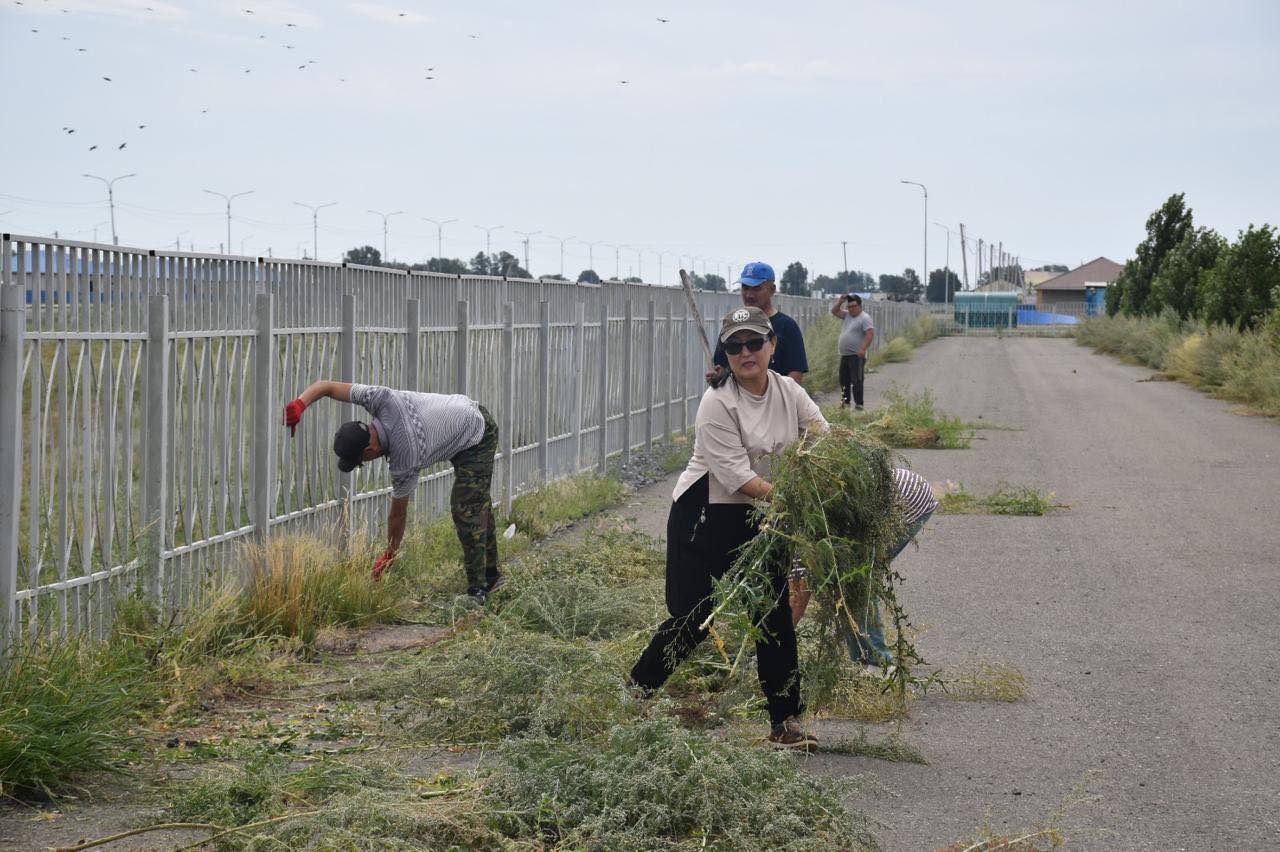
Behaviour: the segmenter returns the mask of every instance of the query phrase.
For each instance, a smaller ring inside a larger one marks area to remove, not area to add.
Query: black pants
[[[671,617],[663,622],[630,674],[635,684],[658,689],[708,634],[700,626],[712,612],[712,579],[721,577],[733,564],[736,550],[758,532],[750,520],[750,507],[743,505],[708,505],[708,480],[705,475],[672,504],[667,529],[666,602]],[[756,643],[758,674],[772,723],[802,712],[796,636],[792,622],[784,568],[780,564],[775,572],[773,605],[762,623],[764,637]]]
[[[854,404],[860,406],[864,404],[864,392],[863,387],[864,371],[866,359],[855,354],[841,356],[839,366],[839,383],[841,388],[842,404],[849,405],[851,396]]]

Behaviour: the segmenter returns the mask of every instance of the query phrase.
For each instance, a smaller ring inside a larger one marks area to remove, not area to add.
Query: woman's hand
[[[739,488],[739,492],[755,500],[769,500],[774,486],[771,483],[758,476],[756,476]]]

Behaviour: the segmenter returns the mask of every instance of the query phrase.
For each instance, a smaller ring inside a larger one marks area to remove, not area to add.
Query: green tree
[[[909,289],[906,280],[903,276],[890,274],[881,274],[878,279],[879,291],[893,295],[898,295],[905,294]]]
[[[1280,237],[1272,227],[1266,224],[1257,228],[1252,225],[1240,234],[1236,242],[1222,252],[1213,268],[1204,277],[1201,291],[1202,315],[1207,321],[1224,323],[1248,329],[1257,328],[1275,307],[1276,290],[1280,287]]]
[[[601,282],[600,276],[593,269],[584,269],[578,275],[577,280],[579,283],[600,284]]]
[[[470,269],[473,274],[495,276],[502,276],[512,278],[533,278],[530,274],[520,266],[516,258],[508,252],[502,251],[497,254],[491,254],[487,256],[482,252],[478,252],[470,261]]]
[[[788,295],[809,296],[808,271],[798,260],[788,265],[781,279],[781,292]]]
[[[1197,228],[1187,232],[1183,239],[1166,255],[1152,280],[1147,305],[1148,312],[1157,313],[1171,306],[1183,320],[1200,313],[1202,306],[1199,301],[1204,288],[1204,279],[1228,245],[1224,238],[1210,228]]]
[[[343,257],[344,262],[360,265],[371,266],[382,266],[382,261],[380,252],[372,246],[366,245],[348,250]]]
[[[960,280],[953,270],[936,269],[930,273],[929,281],[926,292],[926,301],[939,303],[950,301],[954,298],[954,293],[960,286]]]
[[[1152,281],[1165,257],[1193,228],[1192,210],[1185,205],[1183,193],[1175,193],[1169,197],[1160,209],[1151,214],[1146,223],[1147,236],[1136,248],[1132,265],[1127,263],[1119,278],[1112,286],[1118,290],[1116,297],[1119,301],[1119,306],[1125,313],[1142,314],[1150,312],[1147,305]]]
[[[705,277],[694,273],[691,277],[691,283],[694,289],[708,290],[712,291],[723,292],[727,291],[727,285],[725,279],[718,275],[709,273]]]
[[[425,271],[452,274],[466,274],[470,271],[466,263],[460,259],[450,258],[432,257],[424,264],[415,264],[411,268],[416,270],[421,269]]]

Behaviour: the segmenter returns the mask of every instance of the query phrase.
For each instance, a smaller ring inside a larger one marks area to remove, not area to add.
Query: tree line
[[[1233,243],[1209,227],[1197,227],[1182,192],[1171,195],[1146,221],[1146,235],[1106,294],[1107,314],[1154,315],[1173,310],[1183,320],[1191,318],[1253,330],[1267,324],[1280,332],[1280,234],[1269,224],[1240,231]]]

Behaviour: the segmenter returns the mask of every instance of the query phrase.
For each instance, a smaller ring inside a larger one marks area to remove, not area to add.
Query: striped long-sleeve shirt
[[[420,470],[443,460],[449,459],[480,441],[486,426],[477,402],[464,395],[446,395],[398,390],[382,386],[353,384],[350,390],[351,401],[362,406],[371,414],[390,465],[394,497],[403,498],[413,494]]]
[[[898,499],[903,511],[904,520],[909,526],[925,515],[934,511],[939,505],[927,480],[908,469],[894,468],[893,473],[894,484],[898,494]]]

